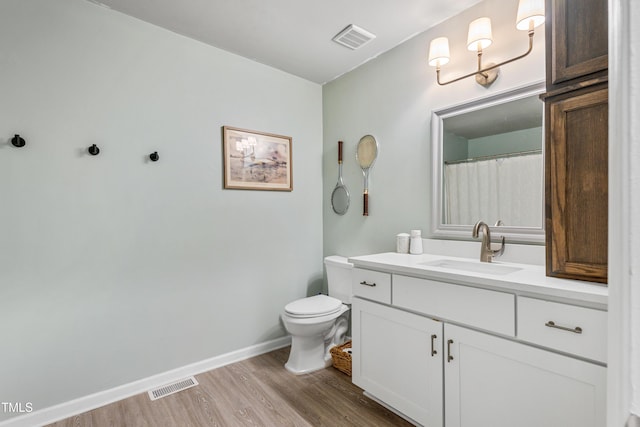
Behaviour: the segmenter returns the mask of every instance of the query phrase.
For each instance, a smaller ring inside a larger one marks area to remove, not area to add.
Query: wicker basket
[[[341,345],[332,347],[330,350],[333,362],[333,366],[340,371],[350,376],[352,375],[352,356],[350,352],[342,351],[346,349],[351,349],[352,345],[352,341],[348,341]]]

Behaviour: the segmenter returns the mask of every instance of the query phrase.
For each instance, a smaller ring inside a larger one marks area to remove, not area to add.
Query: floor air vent
[[[156,400],[161,398],[198,385],[197,380],[193,376],[186,379],[178,381],[177,382],[162,386],[152,390],[148,391],[149,396],[151,400]]]
[[[349,25],[343,30],[335,36],[334,36],[332,40],[342,45],[354,50],[362,46],[372,40],[377,36],[361,28],[354,25]]]

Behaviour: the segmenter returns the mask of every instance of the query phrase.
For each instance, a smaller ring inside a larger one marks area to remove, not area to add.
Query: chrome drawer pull
[[[451,343],[452,345],[454,341],[451,339],[450,338],[447,342],[447,355],[448,353],[447,359],[447,363],[450,363],[454,358],[452,354],[451,353]]]
[[[435,348],[434,342],[437,337],[437,335],[436,334],[432,334],[431,337],[431,355],[432,357],[437,354],[437,350]]]
[[[360,282],[361,285],[363,285],[371,287],[375,287],[376,285],[375,281],[374,283],[369,283],[365,281]]]
[[[582,334],[583,331],[581,327],[578,327],[572,328],[556,325],[554,321],[549,321],[545,323],[545,326],[571,332],[578,334]]]

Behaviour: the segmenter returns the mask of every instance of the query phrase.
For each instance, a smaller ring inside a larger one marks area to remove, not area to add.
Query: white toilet
[[[285,311],[281,316],[283,322],[286,329],[292,337],[291,350],[285,368],[295,374],[302,374],[328,367],[332,364],[331,356],[329,351],[331,347],[344,343],[349,324],[349,305],[351,301],[351,284],[352,264],[348,262],[346,258],[339,256],[329,256],[324,259],[327,273],[328,295],[317,295],[293,301],[285,306]]]

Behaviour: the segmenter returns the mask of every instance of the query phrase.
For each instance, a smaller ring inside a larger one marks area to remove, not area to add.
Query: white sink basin
[[[420,263],[421,264],[427,266],[442,268],[453,270],[459,270],[469,272],[473,272],[485,274],[502,275],[508,274],[522,270],[521,268],[497,264],[491,263],[486,263],[467,261],[441,259]]]

